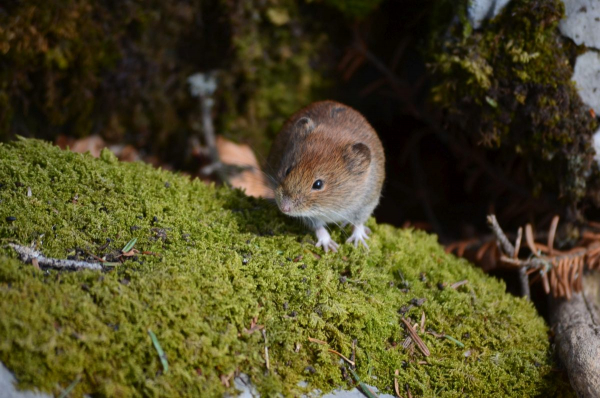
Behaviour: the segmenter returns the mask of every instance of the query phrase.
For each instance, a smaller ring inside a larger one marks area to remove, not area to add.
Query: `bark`
[[[551,301],[552,324],[556,335],[556,345],[559,358],[566,368],[572,386],[580,397],[600,397],[600,273],[594,273],[584,277],[583,292],[574,294],[571,300],[555,299]]]

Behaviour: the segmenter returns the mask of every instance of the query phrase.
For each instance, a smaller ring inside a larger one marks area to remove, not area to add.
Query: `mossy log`
[[[570,300],[556,300],[552,302],[552,320],[556,337],[557,352],[561,361],[565,365],[572,385],[579,397],[591,398],[598,397],[600,389],[600,276],[596,273],[584,277],[584,288],[582,294],[577,294]]]
[[[218,188],[140,163],[121,163],[106,149],[99,159],[66,151],[32,139],[0,145],[0,361],[14,372],[20,386],[55,393],[79,379],[70,396],[222,396],[238,372],[247,374],[264,397],[279,392],[289,397],[319,388],[324,393],[340,386],[350,388],[353,382],[345,376],[334,350],[356,361],[356,374],[385,392],[393,392],[395,370],[401,386],[407,384],[413,395],[451,397],[470,395],[495,397],[572,396],[568,384],[555,375],[546,326],[529,301],[505,294],[505,285],[465,261],[445,253],[434,237],[421,232],[368,222],[373,232],[369,251],[343,244],[338,254],[320,252],[305,229],[265,201],[246,197],[240,191]],[[117,264],[104,265],[105,270],[58,271],[21,262],[8,244],[32,245],[47,257],[97,262],[100,257]],[[402,319],[419,324],[424,316],[424,329],[415,328],[431,354],[427,358],[414,346],[402,347],[408,336]],[[166,356],[168,372],[147,331],[152,329]],[[134,237],[138,254],[121,257],[121,250]],[[334,228],[333,237],[341,242],[346,231]],[[309,337],[328,342],[325,346],[309,341]],[[265,339],[268,343],[269,368],[265,356]]]

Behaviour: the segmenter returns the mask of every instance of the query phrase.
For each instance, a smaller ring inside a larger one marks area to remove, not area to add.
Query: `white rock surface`
[[[593,51],[589,51],[579,56],[576,60],[573,77],[572,78],[575,82],[581,98],[585,104],[592,108],[597,115],[600,115],[600,53]]]
[[[498,15],[501,11],[511,0],[472,0],[469,5],[467,10],[469,20],[474,28],[476,29],[480,28],[482,24],[485,20],[493,18]]]
[[[600,127],[594,134],[592,138],[593,142],[593,147],[596,153],[594,158],[598,165],[600,166]]]
[[[0,398],[52,398],[52,396],[45,393],[30,391],[19,391],[14,387],[15,379],[12,373],[0,362]],[[248,376],[242,373],[234,379],[235,388],[241,393],[235,398],[259,398],[260,396],[256,388],[251,382]],[[339,389],[322,396],[320,392],[316,390],[311,394],[309,394],[310,397],[333,398],[365,398],[365,395],[355,388],[348,391]],[[387,394],[378,394],[378,398],[394,398],[394,396]],[[369,386],[373,392],[378,393],[377,388]],[[228,394],[226,397],[230,397]]]
[[[247,375],[242,373],[234,379],[235,388],[241,393],[235,398],[259,398],[261,394],[259,394]],[[320,390],[314,390],[307,395],[301,397],[306,398],[365,398],[366,396],[356,388],[349,390],[345,390],[337,389],[330,393],[325,395],[320,395],[322,394]],[[393,395],[378,393],[378,389],[376,387],[368,386],[372,391],[377,394],[378,398],[395,398]],[[303,388],[308,386],[308,382],[302,381],[298,385]],[[231,398],[227,394],[225,398]]]
[[[600,49],[600,1],[596,0],[563,0],[565,7],[565,18],[560,22],[559,27],[562,34],[572,39],[577,44],[583,44],[589,47]]]
[[[12,373],[0,362],[0,397],[5,398],[52,398],[52,396],[44,393],[35,392],[31,391],[17,391],[14,385],[15,379]]]

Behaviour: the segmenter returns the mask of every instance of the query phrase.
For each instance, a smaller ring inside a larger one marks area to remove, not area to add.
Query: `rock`
[[[482,24],[485,20],[493,18],[498,15],[503,8],[511,1],[509,0],[473,0],[468,7],[468,14],[469,20],[474,28],[476,29],[480,28]]]
[[[595,157],[594,158],[598,165],[600,166],[600,129],[599,129],[594,133],[593,138],[593,147],[596,153]]]
[[[51,398],[52,396],[47,394],[38,392],[30,391],[20,391],[16,390],[15,385],[15,379],[11,372],[0,362],[0,395],[5,398]]]
[[[583,44],[589,47],[600,49],[600,4],[595,0],[563,0],[565,7],[565,18],[560,22],[559,27],[562,34],[570,38],[578,45]]]
[[[576,61],[574,70],[573,79],[576,83],[580,96],[584,103],[593,109],[596,114],[600,114],[600,54],[594,51],[589,51],[579,56]]]

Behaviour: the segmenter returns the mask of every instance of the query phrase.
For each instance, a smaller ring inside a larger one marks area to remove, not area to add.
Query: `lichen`
[[[572,61],[577,50],[573,44],[560,36],[557,25],[564,13],[562,1],[514,0],[495,18],[484,25],[482,29],[474,31],[465,17],[466,1],[455,3],[441,2],[433,21],[437,26],[431,38],[430,50],[431,68],[435,79],[432,95],[433,101],[445,110],[447,123],[452,133],[468,136],[474,145],[481,143],[492,149],[498,149],[508,157],[516,155],[527,160],[533,192],[545,191],[560,197],[568,204],[576,203],[585,197],[592,172],[594,151],[591,147],[591,135],[595,128],[595,121],[579,97],[571,80],[573,69]],[[462,17],[449,20],[454,14]]]
[[[327,341],[331,347],[350,358],[355,339],[357,371],[363,380],[391,393],[396,368],[401,385],[408,384],[413,395],[452,397],[463,395],[521,397],[557,391],[570,395],[569,388],[550,371],[553,366],[545,325],[529,302],[506,294],[504,284],[464,261],[445,253],[434,237],[421,232],[368,222],[373,231],[369,251],[343,244],[338,254],[323,254],[313,246],[312,237],[301,225],[285,217],[266,201],[246,197],[239,191],[212,186],[140,163],[121,164],[106,149],[99,158],[63,151],[39,141],[25,140],[0,145],[0,288],[0,360],[14,372],[21,387],[35,387],[55,393],[80,378],[71,396],[220,396],[226,389],[222,382],[238,372],[247,373],[266,397],[278,391],[289,397],[302,391],[297,382],[307,380],[309,390],[351,386],[342,374],[338,357],[328,352],[327,347],[307,341],[309,337]],[[40,270],[20,262],[4,243],[33,244],[48,257],[60,258],[73,257],[95,261],[93,256],[113,256],[134,236],[139,254],[103,272]],[[418,324],[424,313],[426,329],[456,337],[466,347],[420,332],[432,355],[426,359],[417,349],[401,347],[407,336],[400,319],[403,315]],[[165,374],[147,331],[153,330],[167,356],[169,370]],[[249,333],[253,319],[265,328],[269,348],[270,368],[266,370],[263,335],[259,330]],[[334,228],[333,237],[340,242],[348,232]],[[469,282],[456,290],[447,285],[465,279]]]

